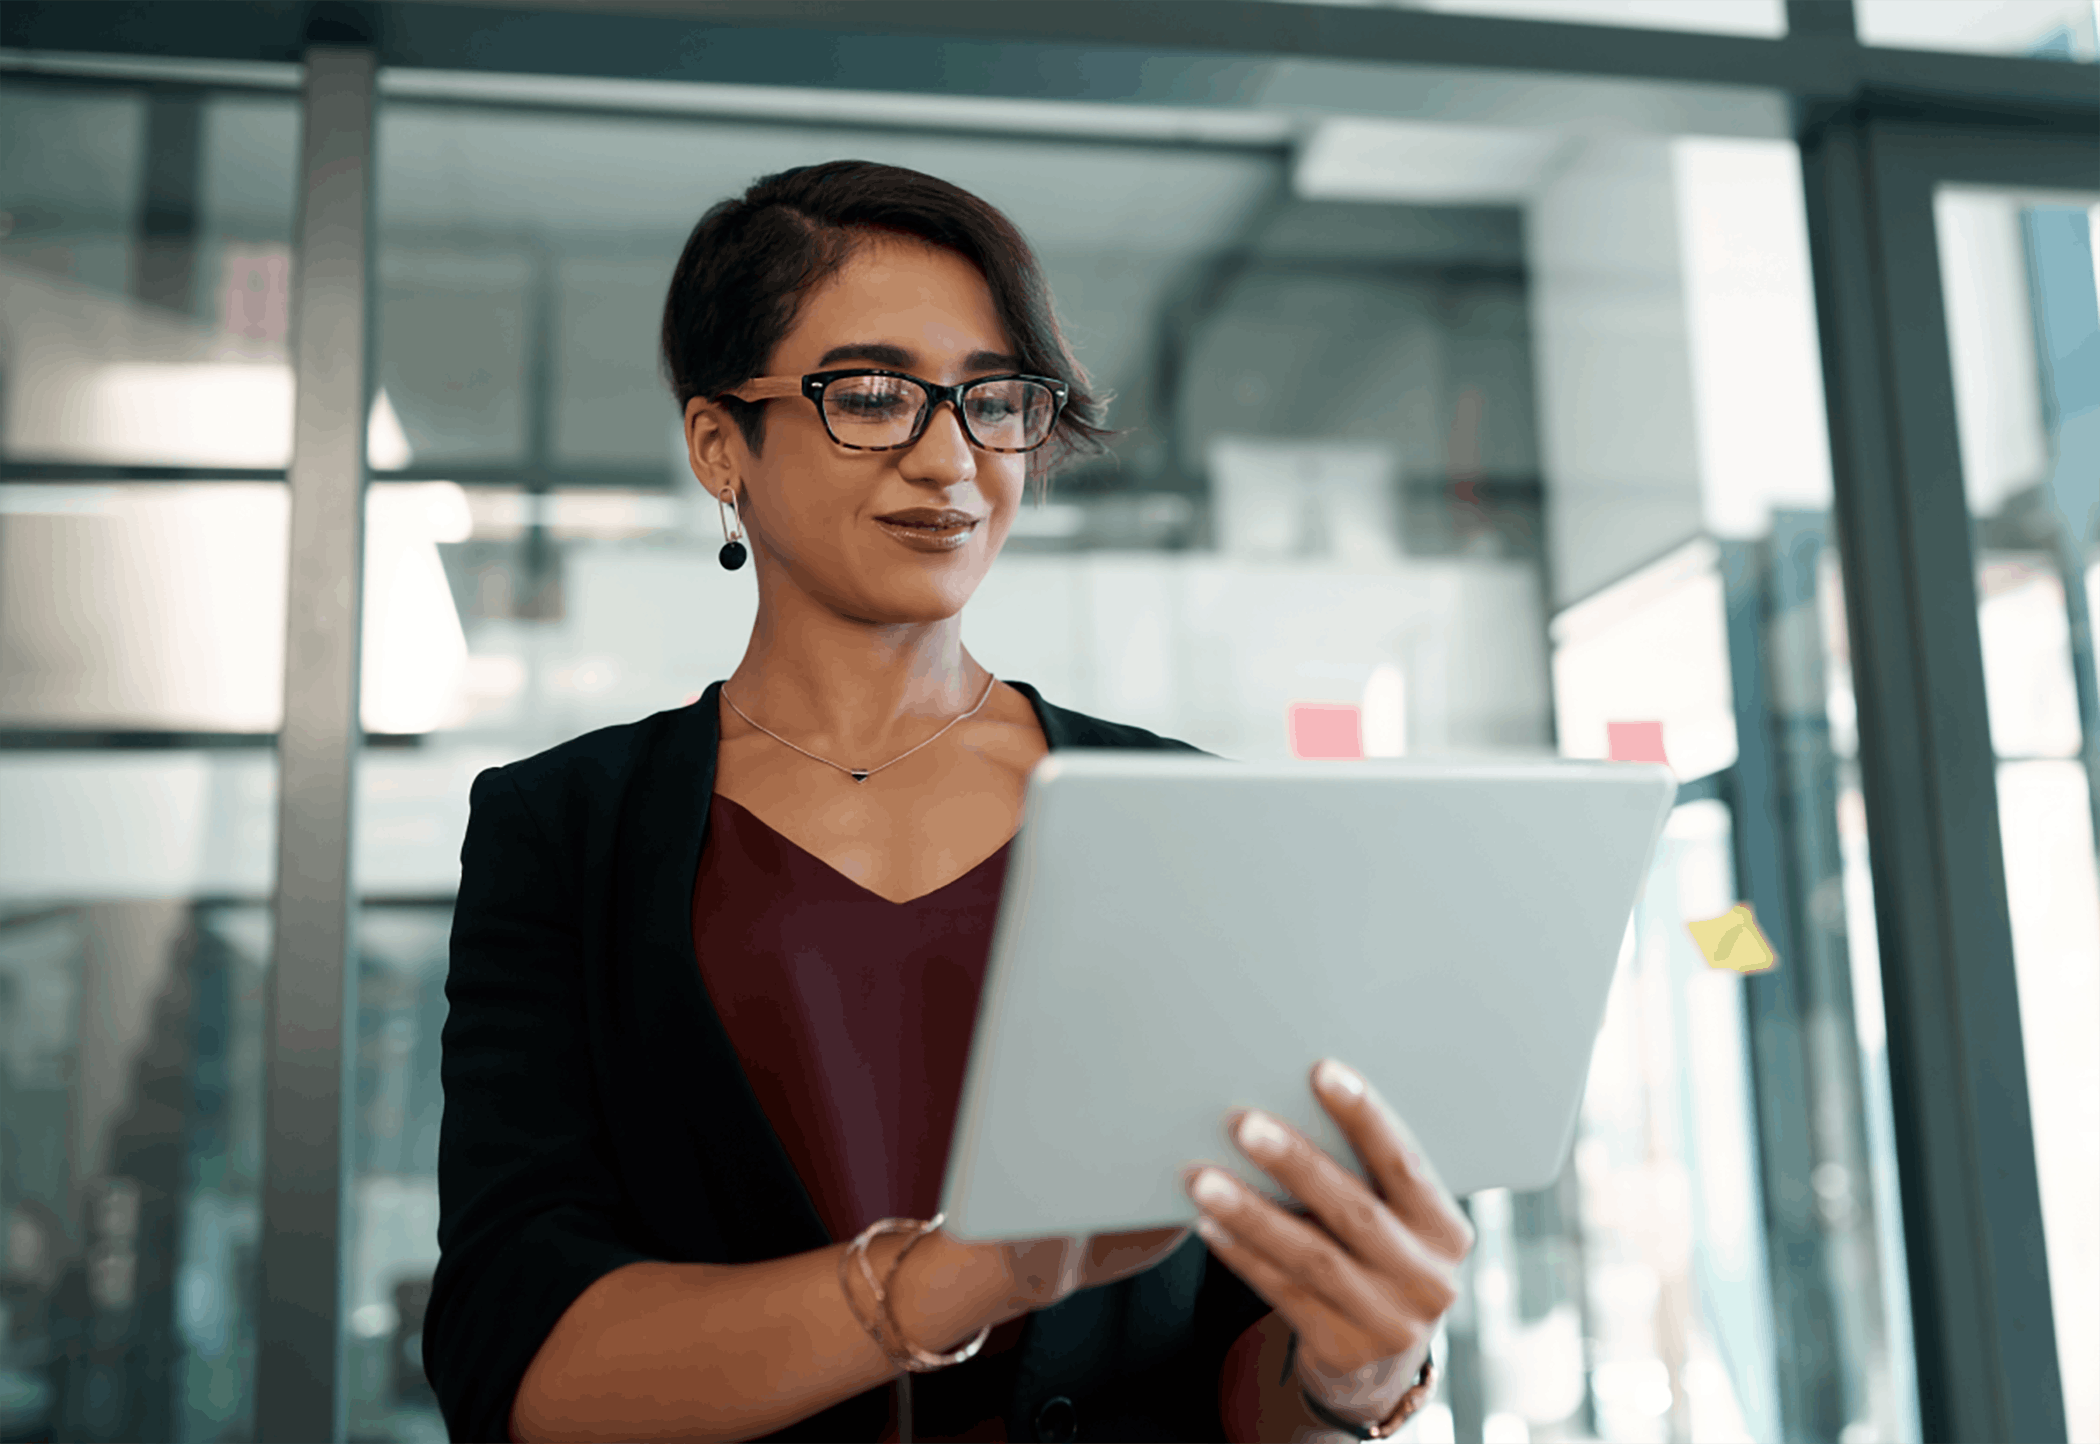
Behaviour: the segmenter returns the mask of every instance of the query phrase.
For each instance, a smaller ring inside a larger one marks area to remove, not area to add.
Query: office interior
[[[1611,756],[1613,724],[1653,722],[1682,787],[1626,938],[1568,1165],[1549,1188],[1482,1192],[1442,1388],[1403,1436],[1422,1441],[2100,1440],[2100,702],[2091,619],[2100,606],[2100,8],[2090,0],[1466,0],[1023,5],[402,0],[347,5],[11,3],[0,16],[0,1440],[443,1439],[418,1347],[433,1262],[446,939],[471,778],[581,732],[690,702],[743,654],[752,582],[715,565],[721,519],[692,478],[653,342],[671,264],[697,215],[766,172],[846,156],[929,170],[1003,207],[1040,251],[1078,356],[1113,397],[1113,446],[1032,497],[965,620],[973,655],[1060,703],[1248,760],[1290,757],[1293,703],[1354,705],[1365,756]],[[1760,974],[1713,966],[1685,926],[1749,902],[1780,961]]]

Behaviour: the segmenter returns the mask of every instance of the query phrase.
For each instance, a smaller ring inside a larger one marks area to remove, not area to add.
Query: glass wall
[[[0,759],[0,1321],[0,1436],[10,1439],[212,1440],[252,1438],[263,1040],[277,784],[271,742],[281,710],[290,377],[285,355],[297,113],[289,96],[11,77],[0,94]]]
[[[427,1082],[441,1012],[442,928],[473,773],[598,726],[689,703],[740,659],[754,610],[750,576],[718,568],[719,520],[685,467],[676,408],[655,371],[654,333],[672,261],[699,212],[770,170],[844,155],[891,161],[950,177],[1007,209],[1039,248],[1082,361],[1115,397],[1115,450],[1029,504],[964,622],[974,655],[1058,702],[1247,759],[1290,757],[1293,702],[1356,707],[1365,752],[1611,755],[1615,733],[1653,737],[1688,785],[1630,939],[1573,1162],[1553,1189],[1472,1200],[1482,1239],[1454,1330],[1450,1389],[1413,1429],[1419,1438],[1915,1438],[1863,819],[1851,766],[1845,631],[1825,519],[1830,487],[1797,158],[1787,142],[1651,134],[1592,138],[1343,115],[1268,140],[1079,135],[1038,106],[1025,134],[999,108],[858,127],[461,104],[398,95],[382,109],[378,151],[379,363],[370,452],[366,724],[414,742],[366,753],[358,865],[395,941],[363,948],[358,1216],[349,1256],[354,1418],[400,1431],[429,1418],[395,1373],[435,1251]],[[1751,901],[1781,960],[1761,977],[1710,965],[1687,927]]]
[[[2052,1296],[2071,1438],[2100,1437],[2100,1243],[2100,885],[2095,861],[2095,781],[2100,778],[2100,700],[2096,700],[2092,620],[2100,561],[2100,316],[2091,225],[2100,196],[2045,196],[1947,187],[1935,199],[1964,482],[1973,519],[1990,735],[1997,763],[2000,821]]]
[[[2100,58],[2100,9],[2090,0],[1923,0],[1853,0],[1859,37],[1866,44],[1900,48],[2020,56],[2091,63]]]
[[[289,280],[297,133],[295,104],[289,96],[213,92],[186,86],[125,87],[14,77],[0,100],[5,125],[6,227],[0,238],[9,385],[0,417],[0,446],[11,460],[119,466],[282,469],[290,451]]]
[[[1777,95],[1571,84],[1540,100],[1514,78],[1448,90],[1422,69],[1389,112],[1366,66],[1346,106],[1297,63],[1208,109],[1144,106],[384,73],[378,126],[359,774],[341,1379],[352,1440],[442,1438],[419,1347],[436,1247],[438,1068],[451,905],[473,776],[593,728],[688,704],[739,662],[753,617],[752,574],[717,567],[718,513],[691,477],[654,338],[671,264],[697,216],[762,173],[844,155],[890,161],[954,179],[1008,211],[1039,249],[1078,354],[1113,401],[1114,445],[1026,506],[964,624],[973,654],[1059,703],[1248,760],[1305,755],[1293,707],[1344,708],[1364,756],[1488,754],[1667,760],[1683,788],[1627,936],[1569,1167],[1551,1188],[1469,1199],[1480,1237],[1451,1326],[1448,1383],[1408,1433],[1419,1440],[1899,1440],[1919,1437],[1877,941],[1800,169]],[[10,73],[0,97],[0,1252],[0,1438],[253,1438],[261,1086],[285,634],[291,246],[298,124],[290,94]],[[1947,190],[1938,209],[2047,1245],[2072,1438],[2100,1437],[2098,1112],[2100,709],[2090,619],[2100,600],[2100,319],[2090,198]],[[1866,40],[2093,60],[2091,4],[1892,6],[1858,0]],[[1771,37],[1786,30],[1779,0],[1554,0],[1552,18]],[[1747,968],[1692,927],[1735,915],[1753,922],[1772,959]],[[1544,16],[1543,0],[1433,0],[1452,13]]]
[[[442,1100],[439,1067],[450,909],[443,905],[400,902],[366,907],[358,917],[358,1013],[354,1036],[353,1231],[342,1240],[349,1438],[412,1444],[448,1437],[421,1363],[421,1323],[437,1254],[436,1152]]]
[[[1770,37],[1787,34],[1784,0],[1416,0],[1421,8],[1504,18],[1584,23]]]

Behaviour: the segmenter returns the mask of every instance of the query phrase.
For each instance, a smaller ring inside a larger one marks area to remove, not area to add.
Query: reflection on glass
[[[1850,732],[1849,676],[1826,513],[1774,512],[1773,535],[1757,544],[1694,542],[1554,618],[1554,677],[1567,754],[1604,756],[1606,720],[1659,719],[1669,761],[1701,798],[1677,808],[1629,936],[1627,967],[1594,1064],[1577,1161],[1587,1197],[1623,1192],[1639,1205],[1585,1206],[1581,1215],[1593,1289],[1611,1255],[1639,1308],[1614,1294],[1596,1299],[1592,1329],[1617,1316],[1621,1350],[1663,1363],[1643,1417],[1636,1372],[1616,1371],[1619,1405],[1598,1397],[1602,1438],[1765,1438],[1801,1432],[1820,1406],[1827,1431],[1887,1439],[1916,1437],[1908,1319],[1871,900]],[[1781,956],[1773,975],[1750,978],[1705,964],[1687,925],[1722,916],[1747,899]],[[1758,720],[1754,777],[1772,769],[1793,799],[1778,809],[1765,796],[1728,807],[1741,784],[1736,745],[1739,708]],[[1738,846],[1776,853],[1785,870],[1776,890],[1743,872]],[[1809,1327],[1843,1342],[1813,1362],[1774,1343]],[[1782,1067],[1770,1049],[1798,1027],[1804,1036],[1799,1068]],[[1747,599],[1757,624],[1743,632],[1737,615]],[[1771,1192],[1816,1206],[1770,1207]],[[1746,1207],[1763,1225],[1742,1235]]]
[[[275,730],[282,710],[289,497],[279,482],[0,485],[0,724],[29,728],[259,733]]]
[[[2100,776],[2100,688],[2095,682],[2093,558],[2100,553],[2100,284],[2096,284],[2091,197],[2041,197],[1949,187],[1935,197],[1964,480],[1976,534],[1979,615],[1992,745],[1997,757],[1999,815],[2051,1290],[2070,1438],[2100,1438],[2100,1276],[2100,1020],[2100,872],[2095,858],[2096,776]]]
[[[257,734],[276,730],[282,709],[289,497],[281,482],[0,485],[0,725],[27,728]],[[373,734],[429,732],[460,714],[467,645],[439,546],[466,542],[474,529],[467,494],[457,484],[380,482],[369,487],[365,544],[363,722]]]
[[[263,1023],[277,781],[266,739],[281,714],[287,498],[277,480],[209,484],[220,469],[283,468],[290,443],[289,282],[297,119],[292,98],[12,74],[0,92],[0,449],[27,483],[0,486],[0,724],[13,744],[0,753],[0,1368],[0,1438],[229,1441],[253,1438]],[[194,733],[250,734],[204,750],[110,745]],[[129,467],[205,469],[196,482],[128,483]]]
[[[1737,757],[1736,719],[1728,661],[1723,590],[1714,543],[1702,539],[1604,592],[1562,612],[1554,621],[1554,671],[1558,729],[1563,756],[1607,759],[1611,722],[1654,721],[1662,725],[1666,755],[1682,779],[1701,778],[1727,768]]]
[[[1383,4],[1496,17],[1773,37],[1787,34],[1783,0],[1344,0],[1348,3]]]
[[[1586,1331],[1615,1330],[1583,1421],[1533,1424],[1624,1438],[1917,1437],[1878,984],[1861,815],[1853,804],[1855,731],[1829,526],[1830,478],[1796,154],[1788,147],[1736,141],[1593,147],[1533,202],[1531,222],[1556,581],[1563,606],[1552,621],[1557,733],[1564,754],[1604,757],[1614,723],[1660,728],[1665,753],[1688,787],[1629,942],[1627,997],[1601,1044],[1577,1160],[1590,1285]],[[1776,969],[1750,979],[1705,968],[1684,925],[1720,915],[1747,901],[1780,955]],[[1729,1170],[1749,1168],[1755,1247],[1732,1230],[1743,1204]],[[1612,196],[1613,224],[1595,222],[1596,194]]]
[[[88,902],[24,899],[8,877],[0,907],[0,986],[7,1026],[0,1040],[1,1215],[7,1226],[0,1360],[7,1437],[29,1439],[232,1441],[252,1438],[261,1125],[262,1014],[268,932],[263,908],[130,897]]]
[[[1986,697],[1994,751],[2001,757],[2076,757],[2081,752],[2082,738],[2063,579],[2048,553],[1983,552],[1978,562],[1979,621],[1985,667]]]
[[[1865,44],[1903,48],[2023,56],[2091,63],[2100,57],[2096,44],[2096,10],[2091,0],[1854,0],[1857,31]]]
[[[436,1153],[442,1099],[438,1078],[450,909],[412,904],[366,908],[359,914],[355,1102],[349,1234],[344,1242],[347,1373],[344,1381],[351,1439],[442,1440],[447,1435],[421,1364],[421,1323],[437,1258]]]
[[[1727,911],[1734,893],[1727,809],[1717,802],[1694,802],[1674,814],[1635,918],[1626,963],[1599,1045],[1576,1163],[1588,1199],[1585,1214],[1602,1381],[1596,1388],[1600,1436],[1638,1439],[1667,1422],[1669,1438],[1744,1440],[1775,1437],[1781,1432],[1755,1164],[1755,1128],[1740,975],[1708,967],[1682,924]]]
[[[289,288],[297,118],[292,98],[218,94],[191,88],[141,89],[13,75],[0,100],[0,358],[8,376],[0,446],[11,459],[76,464],[282,468],[290,451]]]

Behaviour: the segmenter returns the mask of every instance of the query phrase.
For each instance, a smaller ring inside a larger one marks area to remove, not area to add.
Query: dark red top
[[[694,941],[702,978],[752,1086],[834,1241],[849,1240],[869,1223],[884,1217],[930,1218],[937,1210],[1010,844],[940,889],[900,904],[865,889],[723,796],[715,795],[693,894]],[[1003,1351],[1019,1338],[1019,1319],[996,1331],[981,1357]],[[1003,1420],[991,1419],[957,1437],[1004,1440]]]

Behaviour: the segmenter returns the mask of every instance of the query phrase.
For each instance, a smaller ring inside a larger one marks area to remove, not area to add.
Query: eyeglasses
[[[827,371],[796,377],[758,377],[725,394],[747,402],[805,395],[816,405],[831,439],[850,449],[878,451],[914,446],[926,430],[936,407],[945,402],[954,406],[967,439],[980,450],[1007,453],[1029,452],[1046,443],[1070,391],[1065,383],[1049,378],[1016,374],[978,378],[948,387],[900,372],[873,369]]]

